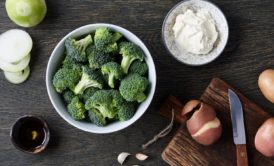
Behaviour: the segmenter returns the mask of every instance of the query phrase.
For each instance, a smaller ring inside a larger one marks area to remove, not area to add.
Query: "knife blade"
[[[235,146],[236,144],[237,156],[237,165],[240,166],[247,166],[248,164],[248,160],[246,146],[246,138],[244,120],[242,104],[239,98],[236,94],[235,92],[230,89],[229,88],[228,92],[230,108],[231,117],[233,132],[233,139]]]

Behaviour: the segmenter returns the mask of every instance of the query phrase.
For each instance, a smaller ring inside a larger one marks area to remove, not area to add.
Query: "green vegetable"
[[[77,69],[82,68],[82,64],[80,63],[79,63],[69,56],[66,56],[63,62],[62,63],[64,68],[74,69],[77,68]]]
[[[86,116],[86,112],[84,104],[81,102],[78,96],[77,96],[73,98],[70,104],[67,105],[69,106],[67,106],[69,114],[71,115],[73,119],[77,120],[81,120],[85,119]]]
[[[77,84],[81,77],[81,69],[77,69],[61,68],[55,74],[53,78],[53,85],[58,93],[61,93],[68,88],[73,89],[74,89],[75,85]]]
[[[87,120],[98,126],[104,126],[114,121],[126,121],[133,117],[136,111],[135,104],[140,103],[146,99],[147,97],[145,93],[149,85],[149,81],[146,77],[148,72],[148,65],[144,61],[145,56],[144,53],[140,47],[130,42],[126,42],[121,33],[112,31],[108,28],[97,28],[94,36],[91,34],[82,39],[78,40],[69,37],[65,42],[65,57],[60,68],[55,74],[53,80],[53,84],[57,92],[62,94],[64,101],[68,104],[67,107],[69,114],[76,120]],[[108,86],[103,85],[107,82]]]
[[[67,104],[71,103],[72,99],[76,96],[71,90],[67,90],[63,92],[63,97],[65,101]]]
[[[100,112],[96,109],[92,109],[88,111],[88,116],[91,122],[98,126],[105,126],[107,124],[106,120]]]
[[[119,53],[122,54],[122,59],[121,66],[124,73],[127,74],[130,66],[133,62],[133,61],[138,60],[143,61],[144,57],[144,54],[141,48],[135,44],[130,42],[121,42],[119,46]]]
[[[78,40],[71,38],[66,39],[65,44],[66,49],[67,53],[67,55],[74,59],[78,62],[85,62],[87,61],[86,48],[93,43],[91,35],[87,35],[85,38]]]
[[[122,96],[121,95],[119,91],[117,90],[115,90],[111,89],[113,90],[108,90],[109,92],[112,96],[112,106],[116,109],[117,109],[125,102],[126,102]]]
[[[88,59],[90,68],[95,69],[100,69],[102,65],[103,65],[114,60],[114,58],[110,55],[98,50],[94,47],[89,47],[87,50],[88,55]]]
[[[86,89],[90,87],[93,87],[101,89],[103,88],[104,80],[100,73],[94,70],[93,70],[86,66],[83,66],[82,69],[82,75],[81,79],[77,85],[75,86],[74,91],[75,94],[82,94],[85,90]]]
[[[145,76],[147,74],[148,70],[148,65],[144,62],[142,62],[138,60],[136,61],[134,61],[130,67],[129,69],[129,73],[131,74],[135,73],[141,75],[141,76]]]
[[[116,42],[122,37],[122,34],[118,32],[112,33],[109,28],[102,27],[104,28],[98,28],[95,33],[94,40],[96,48],[97,49],[106,53],[113,53],[118,51],[118,46]]]
[[[101,71],[103,75],[108,75],[108,85],[112,88],[116,87],[115,86],[115,80],[117,79],[121,79],[123,75],[123,73],[121,67],[118,63],[114,62],[110,62],[105,64],[101,67]]]
[[[104,118],[106,118],[113,119],[117,113],[116,104],[120,102],[120,99],[114,98],[117,97],[112,94],[114,94],[113,90],[100,90],[96,92],[95,93],[92,97],[88,99],[85,105],[85,107],[87,110],[96,109],[102,114]]]
[[[131,102],[136,101],[140,103],[144,101],[146,98],[145,91],[147,88],[149,83],[148,79],[137,74],[133,74],[129,75],[125,78],[122,80],[120,85],[119,90],[121,94],[125,100]]]
[[[135,109],[134,105],[132,103],[127,102],[123,103],[119,108],[118,113],[118,119],[121,121],[126,121],[130,119],[134,116],[136,110]]]
[[[47,12],[47,7],[45,1],[46,0],[6,0],[6,4],[5,5],[7,13],[10,19],[15,23],[20,26],[25,27],[32,27],[38,25],[44,18]]]
[[[99,88],[89,87],[91,88],[87,88],[81,96],[81,99],[86,102],[90,97],[92,97],[95,92],[99,90]]]

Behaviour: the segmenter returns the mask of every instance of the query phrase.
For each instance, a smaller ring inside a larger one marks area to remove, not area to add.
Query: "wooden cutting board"
[[[183,123],[172,140],[163,152],[162,157],[164,161],[173,166],[231,166],[236,165],[236,149],[234,143],[233,144],[232,128],[229,109],[229,104],[227,92],[228,88],[233,89],[239,96],[243,104],[246,130],[247,136],[247,145],[249,161],[250,165],[259,166],[274,166],[274,159],[265,157],[255,150],[254,141],[255,135],[258,129],[265,120],[271,117],[271,116],[254,103],[241,94],[241,93],[223,81],[217,78],[214,78],[200,98],[203,102],[207,103],[215,108],[218,116],[223,124],[223,134],[219,141],[213,145],[207,146],[200,145],[193,140],[188,133],[185,124]],[[163,116],[170,117],[172,107],[176,113],[176,122],[184,122],[186,119],[180,116],[180,112],[183,106],[183,104],[174,97],[170,96],[161,108],[160,112]]]

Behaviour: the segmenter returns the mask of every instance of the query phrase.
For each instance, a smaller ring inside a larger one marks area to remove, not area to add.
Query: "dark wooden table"
[[[167,124],[167,120],[158,115],[157,111],[160,104],[169,94],[173,94],[183,101],[199,97],[213,76],[218,76],[233,85],[251,99],[255,101],[270,113],[274,114],[274,105],[265,100],[258,88],[257,81],[259,73],[266,68],[274,68],[274,2],[270,0],[237,0],[232,1],[224,0],[213,0],[227,16],[230,27],[230,40],[222,56],[212,63],[202,67],[192,67],[186,66],[173,59],[164,48],[161,38],[161,26],[166,14],[179,0],[71,0],[47,0],[48,12],[46,19],[37,27],[26,29],[32,36],[35,44],[32,52],[31,69],[31,75],[26,83],[19,85],[12,85],[5,80],[3,74],[0,72],[0,165],[79,165],[118,165],[116,159],[118,154],[123,151],[134,153],[141,150],[141,145],[149,139]],[[126,129],[112,134],[104,135],[99,135],[83,132],[71,126],[58,115],[51,104],[46,91],[45,80],[46,67],[50,55],[57,42],[67,33],[80,26],[98,22],[103,22],[116,24],[128,29],[140,37],[150,49],[157,68],[157,90],[153,101],[147,112],[138,122]],[[48,149],[42,155],[29,155],[16,150],[11,143],[9,135],[11,125],[17,118],[26,114],[33,114],[43,117],[49,124],[52,135]],[[130,165],[136,164],[145,165],[166,165],[161,159],[160,155],[163,150],[174,134],[175,130],[170,135],[152,146],[144,152],[151,156],[150,160],[140,163],[133,157],[126,163]],[[13,28],[20,28],[9,20],[5,11],[4,0],[0,4],[0,33]]]

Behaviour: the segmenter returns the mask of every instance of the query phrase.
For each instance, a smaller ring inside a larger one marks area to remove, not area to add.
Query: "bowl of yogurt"
[[[227,21],[225,16],[221,10],[217,6],[212,3],[208,1],[202,0],[186,0],[177,4],[170,10],[165,19],[163,24],[162,31],[162,36],[164,44],[167,49],[174,58],[183,63],[187,65],[196,66],[204,65],[209,63],[213,61],[220,56],[224,49],[228,41],[229,33],[229,29]]]

